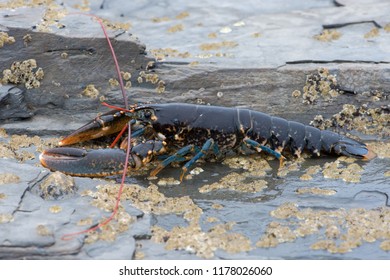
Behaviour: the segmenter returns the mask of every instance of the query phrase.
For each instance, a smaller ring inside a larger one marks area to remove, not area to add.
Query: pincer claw
[[[47,168],[53,171],[59,171],[69,175],[85,177],[99,177],[112,175],[122,173],[126,158],[126,154],[123,150],[117,149],[106,149],[92,150],[88,151],[83,149],[64,147],[54,148],[43,151],[39,157],[42,165]],[[130,161],[130,166],[133,166]]]
[[[78,129],[71,134],[62,139],[59,143],[60,146],[64,146],[86,141],[94,139],[113,134],[120,131],[126,125],[130,118],[120,111],[115,110],[106,113],[97,117],[93,120]]]

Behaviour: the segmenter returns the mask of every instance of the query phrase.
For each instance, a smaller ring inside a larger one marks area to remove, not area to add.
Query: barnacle
[[[41,86],[39,81],[43,79],[44,75],[42,68],[38,68],[37,70],[33,70],[38,67],[35,59],[30,59],[20,62],[16,61],[11,65],[10,69],[3,70],[3,77],[1,80],[2,83],[24,84],[27,89],[36,88]]]
[[[313,243],[310,248],[314,250],[326,250],[331,253],[346,253],[361,245],[365,242],[374,242],[378,240],[382,240],[379,247],[383,250],[390,250],[388,237],[390,233],[390,210],[386,207],[372,209],[354,208],[347,210],[341,208],[336,210],[317,210],[310,208],[299,208],[295,203],[286,203],[281,205],[269,214],[279,220],[268,223],[265,231],[256,244],[259,247],[274,247],[283,242],[294,242],[297,238],[312,235],[317,235],[319,240]]]
[[[317,73],[311,74],[307,76],[305,85],[303,88],[303,93],[302,97],[303,99],[303,103],[307,104],[311,104],[316,103],[318,99],[322,98],[326,101],[329,101],[338,96],[339,92],[337,88],[337,80],[335,76],[330,74],[328,69],[324,68],[317,69]],[[294,94],[297,95],[297,93]]]
[[[317,35],[314,36],[314,39],[321,41],[328,42],[339,39],[341,37],[341,33],[339,31],[332,29],[324,29],[321,34]]]
[[[15,43],[15,38],[11,36],[7,35],[9,34],[5,32],[0,32],[0,48],[1,48],[6,44],[11,44]]]

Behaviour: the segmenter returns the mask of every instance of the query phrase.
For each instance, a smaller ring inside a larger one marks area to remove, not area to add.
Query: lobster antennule
[[[376,153],[371,150],[366,144],[355,141],[351,139],[345,138],[343,138],[335,144],[333,148],[337,154],[345,155],[346,156],[360,158],[366,160],[370,160],[376,157]]]
[[[126,154],[123,150],[117,149],[103,149],[87,151],[83,149],[63,147],[58,148],[46,149],[39,157],[42,165],[51,170],[55,171],[59,171],[69,175],[85,177],[101,177],[123,173],[124,163],[126,158]],[[135,155],[129,158],[129,165],[137,167],[141,164],[139,158]]]

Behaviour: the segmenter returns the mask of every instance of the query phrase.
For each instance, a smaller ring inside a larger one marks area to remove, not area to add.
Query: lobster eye
[[[152,114],[152,112],[150,111],[145,111],[144,114],[144,118],[149,119],[151,118]]]

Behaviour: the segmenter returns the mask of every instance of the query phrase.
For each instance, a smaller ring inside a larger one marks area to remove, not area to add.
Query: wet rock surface
[[[68,176],[60,172],[54,172],[43,178],[38,179],[35,183],[30,189],[35,191],[40,197],[46,200],[54,200],[66,198],[68,196],[72,196],[77,190],[74,180],[71,176]]]
[[[123,1],[92,1],[88,4],[75,1],[48,2],[42,5],[0,1],[0,205],[0,258],[67,259],[188,259],[205,258],[230,259],[258,258],[331,259],[389,259],[388,207],[390,152],[388,128],[389,124],[390,58],[390,4],[385,1],[313,1],[297,3],[281,1],[250,1],[238,6],[232,1],[215,4],[204,1],[178,5],[162,1],[137,2],[127,6]],[[103,18],[121,67],[130,102],[180,102],[250,108],[304,123],[334,129],[369,142],[378,157],[368,162],[329,157],[317,158],[289,159],[285,168],[278,171],[278,162],[268,156],[237,157],[218,164],[200,164],[201,170],[195,171],[179,185],[180,168],[168,168],[159,174],[157,179],[147,179],[146,173],[128,177],[118,214],[112,222],[98,231],[63,240],[66,234],[83,231],[101,222],[110,215],[118,192],[118,176],[106,179],[73,178],[50,172],[38,164],[38,155],[43,149],[55,146],[58,140],[49,137],[64,136],[107,109],[99,105],[103,101],[122,106],[123,100],[116,81],[115,67],[104,36],[96,19],[78,14],[81,10]]]

